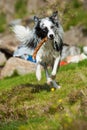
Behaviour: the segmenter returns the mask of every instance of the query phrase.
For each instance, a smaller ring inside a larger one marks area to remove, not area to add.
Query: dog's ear
[[[53,20],[58,20],[58,11],[54,11],[56,12],[53,12],[52,16],[50,18]]]
[[[34,20],[36,24],[39,20],[40,19],[36,16],[34,16]]]
[[[56,24],[57,27],[58,25],[58,11],[54,11],[56,12],[53,12],[52,16],[49,18],[53,21],[52,22]]]

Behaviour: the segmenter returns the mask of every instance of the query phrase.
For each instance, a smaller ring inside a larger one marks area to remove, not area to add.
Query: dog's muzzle
[[[50,39],[54,39],[54,35],[52,34],[50,34],[49,37]]]

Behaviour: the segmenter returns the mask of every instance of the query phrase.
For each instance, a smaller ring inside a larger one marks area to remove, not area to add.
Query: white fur
[[[41,79],[41,65],[39,64],[37,64],[36,73],[37,80],[40,81]]]
[[[26,43],[27,40],[29,40],[29,38],[33,37],[33,35],[32,30],[31,30],[27,27],[25,27],[21,25],[17,25],[13,27],[13,32],[15,33],[18,40],[23,43]]]
[[[60,56],[55,59],[53,69],[51,73],[52,76],[56,76],[58,65],[58,64],[60,60]]]
[[[28,48],[29,47],[24,46],[20,46],[20,48],[15,50],[14,54],[12,55],[15,57],[20,57],[26,60],[27,60],[28,56],[33,54],[33,50]]]
[[[49,39],[51,34],[52,35],[55,37],[55,35],[52,28],[51,29],[52,25],[52,22],[48,20],[50,19],[47,18],[43,18],[41,22],[41,25],[40,26],[44,28],[45,27],[47,27],[48,31],[48,37]]]

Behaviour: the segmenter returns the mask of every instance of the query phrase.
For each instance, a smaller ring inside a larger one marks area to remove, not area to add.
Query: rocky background
[[[65,32],[64,37],[64,42],[70,45],[75,45],[80,47],[86,45],[87,45],[87,0],[60,0],[18,0],[12,1],[14,0],[0,0],[0,78],[5,78],[3,77],[11,76],[15,73],[22,75],[30,72],[35,71],[35,64],[31,63],[31,62],[16,58],[13,58],[12,56],[14,51],[18,45],[19,43],[12,32],[10,28],[11,25],[16,24],[21,24],[25,26],[28,26],[32,28],[33,24],[33,16],[36,15],[40,17],[47,16],[51,15],[53,11],[54,11],[58,10],[59,14],[59,17],[62,24]]]

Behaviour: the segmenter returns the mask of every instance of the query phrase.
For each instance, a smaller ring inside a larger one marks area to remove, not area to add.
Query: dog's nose
[[[53,36],[55,35],[51,34],[48,36],[52,39],[55,37]]]

